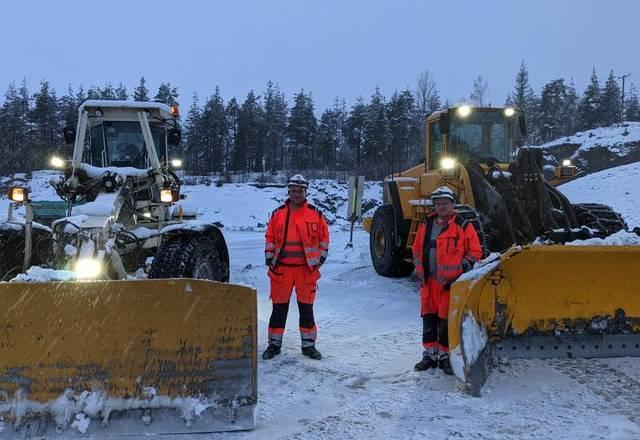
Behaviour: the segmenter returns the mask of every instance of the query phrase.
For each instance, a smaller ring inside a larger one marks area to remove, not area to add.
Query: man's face
[[[306,191],[303,187],[297,186],[290,186],[288,192],[290,198],[292,203],[295,205],[301,205],[304,201],[306,198]]]
[[[447,217],[452,211],[454,206],[453,201],[447,198],[439,198],[435,200],[435,208],[436,212],[439,217]]]

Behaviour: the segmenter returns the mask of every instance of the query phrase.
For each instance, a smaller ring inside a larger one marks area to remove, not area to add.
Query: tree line
[[[442,103],[437,85],[432,75],[427,70],[419,75],[415,87],[397,91],[387,99],[377,87],[366,101],[361,95],[349,107],[344,99],[336,98],[334,104],[320,112],[315,107],[312,93],[301,89],[289,101],[276,83],[269,81],[262,93],[251,90],[241,102],[234,97],[225,101],[219,86],[204,100],[194,93],[190,107],[183,115],[182,149],[187,171],[196,174],[266,173],[284,170],[346,170],[376,178],[418,164],[424,155],[425,117],[432,112],[450,106],[449,100]],[[48,157],[55,152],[70,153],[62,138],[62,128],[77,124],[77,107],[87,99],[110,99],[163,102],[170,105],[178,104],[178,88],[163,82],[154,95],[148,88],[143,77],[130,95],[124,83],[74,90],[70,85],[64,95],[59,96],[46,80],[41,81],[39,89],[31,95],[26,82],[9,84],[0,111],[0,174],[44,168]],[[589,83],[580,95],[572,82],[562,78],[550,81],[537,93],[530,84],[527,66],[523,60],[516,76],[514,89],[505,100],[505,105],[514,105],[524,110],[530,135],[526,143],[538,144],[585,129],[614,124],[622,120],[640,121],[640,107],[636,90],[633,84],[625,91],[624,107],[620,88],[612,70],[602,86],[594,68]],[[488,83],[479,75],[468,97],[457,101],[481,105],[492,105],[487,99]]]

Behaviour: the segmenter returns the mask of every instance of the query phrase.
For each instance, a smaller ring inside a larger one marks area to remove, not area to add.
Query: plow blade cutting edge
[[[52,434],[65,438],[90,434],[97,438],[123,435],[209,432],[250,429],[254,427],[257,396],[256,365],[257,306],[255,290],[248,287],[202,280],[177,279],[161,280],[37,283],[0,283],[0,438],[32,437]]]
[[[496,358],[547,358],[580,357],[586,358],[640,356],[640,246],[565,246],[514,247],[492,262],[481,268],[463,275],[452,287],[449,317],[449,339],[451,350],[451,361],[454,373],[467,391],[478,396]]]

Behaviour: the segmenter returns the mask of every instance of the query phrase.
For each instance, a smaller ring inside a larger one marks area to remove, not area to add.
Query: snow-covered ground
[[[349,236],[344,219],[346,188],[330,181],[313,182],[311,197],[319,205],[334,201],[326,215],[333,221],[330,256],[322,270],[315,310],[318,329],[318,348],[324,355],[323,361],[309,360],[300,353],[297,307],[291,305],[282,354],[270,361],[258,360],[259,399],[256,430],[248,432],[209,434],[192,438],[233,439],[454,439],[640,439],[640,359],[610,359],[514,360],[503,363],[493,370],[480,398],[470,397],[456,389],[455,379],[439,371],[413,372],[413,366],[421,357],[421,324],[417,278],[391,279],[377,276],[370,263],[367,234],[358,228],[354,233],[354,248],[345,248]],[[183,203],[198,211],[202,219],[222,222],[230,252],[232,281],[254,286],[258,289],[259,337],[259,354],[266,348],[266,329],[271,309],[263,250],[264,244],[263,229],[269,214],[285,197],[285,188],[260,189],[247,185],[232,184],[221,186],[185,186],[182,191],[190,197]],[[627,214],[629,225],[640,225],[640,184],[640,164],[636,166],[585,177],[560,188],[574,201],[602,201]],[[375,184],[368,187],[365,199],[380,199],[380,186]],[[37,174],[31,186],[39,186],[45,179]],[[34,189],[34,193],[47,194],[46,189]],[[7,201],[1,200],[0,209],[4,212]],[[610,194],[602,200],[599,194]]]
[[[608,127],[604,127],[578,132],[571,136],[562,137],[537,147],[547,149],[562,145],[575,145],[579,147],[572,157],[576,158],[579,152],[588,150],[598,147],[605,147],[614,153],[621,155],[628,153],[626,144],[640,142],[640,122],[625,122],[624,125],[616,125]]]

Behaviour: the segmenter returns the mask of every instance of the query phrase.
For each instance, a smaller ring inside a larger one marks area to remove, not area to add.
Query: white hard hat
[[[434,201],[437,199],[442,198],[447,198],[451,200],[453,202],[455,202],[455,195],[453,191],[449,188],[445,186],[441,186],[432,192],[431,196],[431,200]]]
[[[302,175],[298,174],[296,174],[289,179],[287,187],[296,186],[301,187],[305,189],[308,189],[308,181]]]

